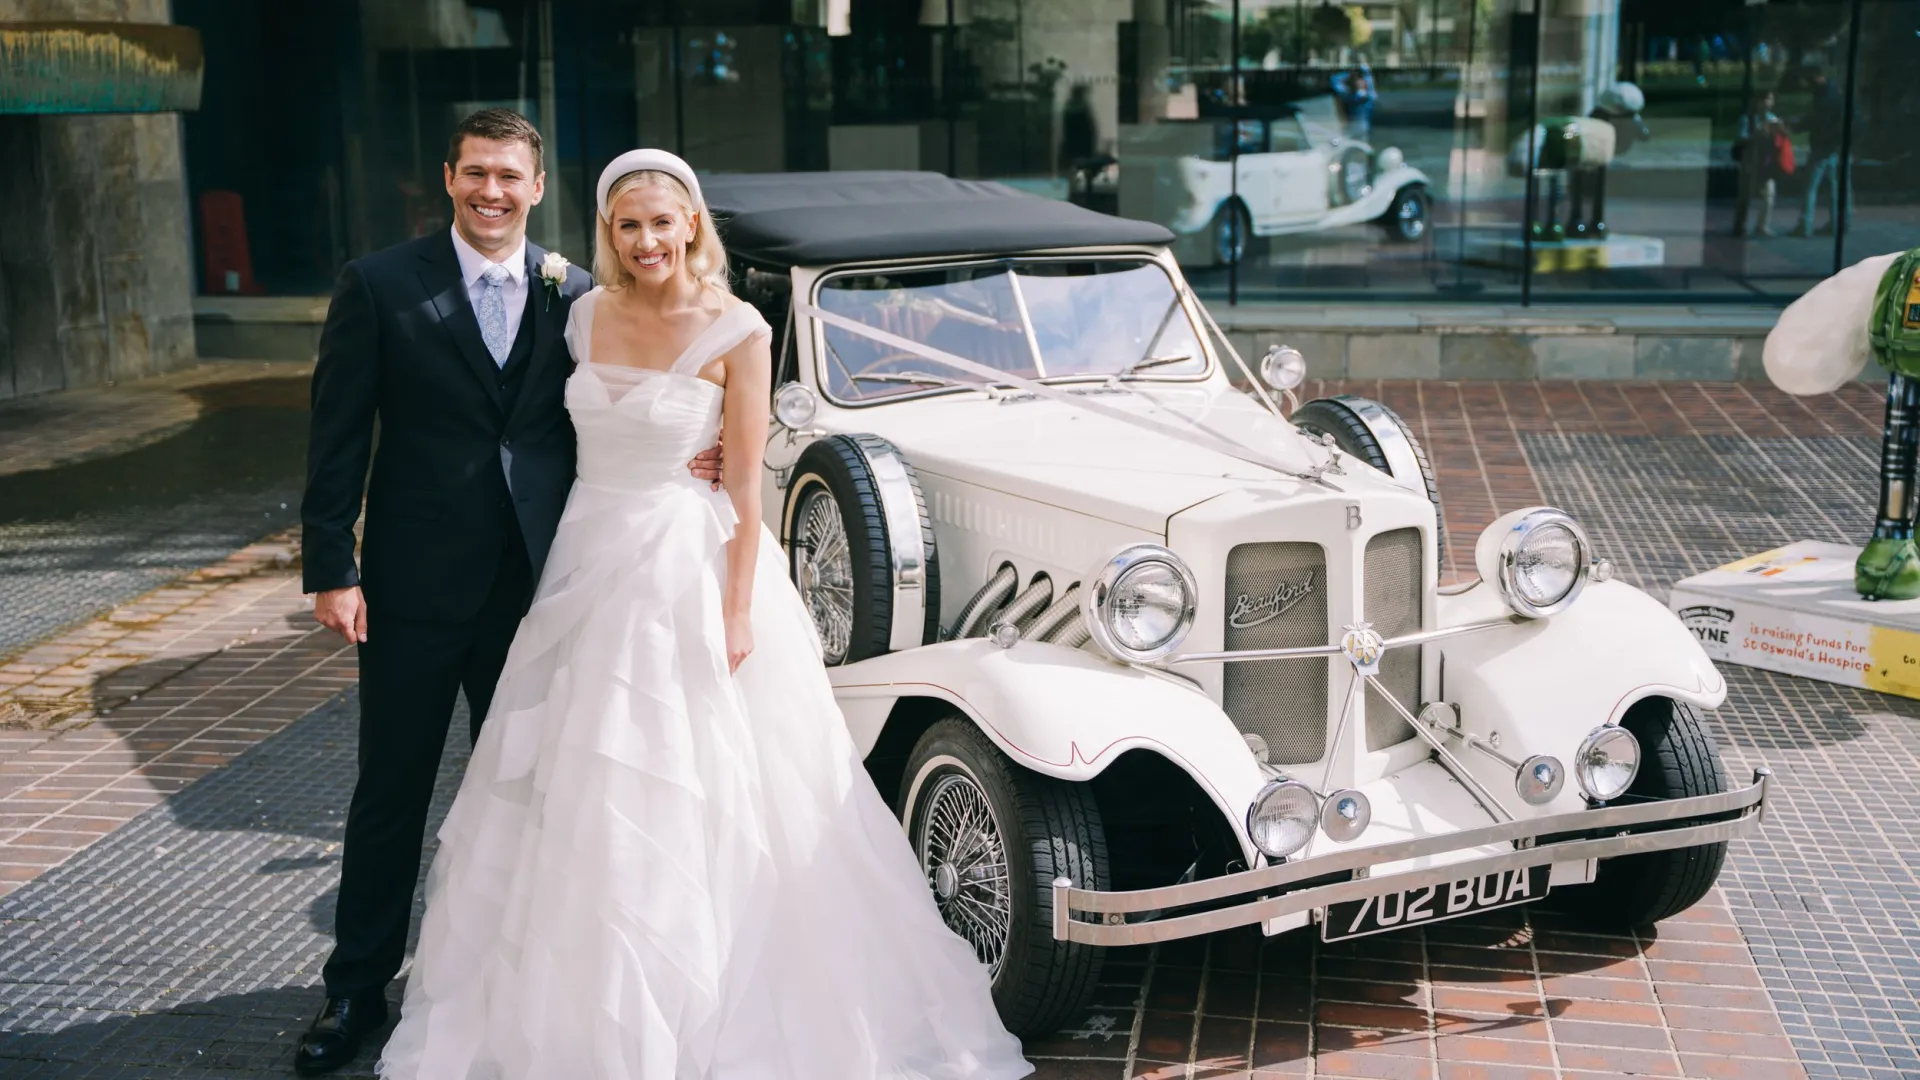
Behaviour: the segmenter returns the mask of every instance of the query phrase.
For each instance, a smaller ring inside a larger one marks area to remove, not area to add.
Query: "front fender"
[[[1653,597],[1625,582],[1590,583],[1570,609],[1555,615],[1441,641],[1440,693],[1458,708],[1463,729],[1484,738],[1498,731],[1500,752],[1517,761],[1535,754],[1550,754],[1569,766],[1580,743],[1598,725],[1618,722],[1633,703],[1651,696],[1667,697],[1703,708],[1715,708],[1726,698],[1726,683],[1691,631]],[[1519,817],[1582,806],[1580,791],[1571,777],[1555,801],[1536,809],[1517,801],[1512,770],[1488,755],[1459,750],[1462,761]],[[1509,612],[1493,585],[1484,583],[1459,596],[1442,598],[1441,622],[1448,625],[1501,618]]]
[[[979,637],[905,650],[830,669],[830,679],[862,755],[870,751],[896,701],[910,697],[944,700],[974,721],[1013,761],[1037,772],[1072,782],[1089,781],[1128,750],[1145,748],[1184,769],[1218,806],[1244,844],[1244,812],[1267,779],[1232,721],[1204,692],[1176,676],[1117,664],[1081,650],[1040,642],[1021,642],[1005,650]]]

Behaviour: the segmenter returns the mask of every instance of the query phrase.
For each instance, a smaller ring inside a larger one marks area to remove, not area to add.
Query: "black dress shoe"
[[[364,1038],[384,1026],[387,1020],[387,1006],[383,993],[359,998],[339,997],[329,998],[317,1017],[300,1039],[295,1055],[295,1071],[303,1075],[331,1072],[349,1063],[356,1055]]]

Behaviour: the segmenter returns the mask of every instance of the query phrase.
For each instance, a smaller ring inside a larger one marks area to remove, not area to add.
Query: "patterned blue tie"
[[[507,320],[504,297],[504,286],[509,276],[508,267],[492,263],[482,273],[483,288],[476,311],[483,339],[497,366],[504,367],[512,345],[507,330]]]

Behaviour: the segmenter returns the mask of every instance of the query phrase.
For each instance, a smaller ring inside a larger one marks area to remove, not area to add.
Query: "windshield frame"
[[[1205,323],[1193,306],[1198,301],[1183,277],[1166,266],[1164,250],[1117,248],[1049,253],[955,257],[862,264],[843,264],[820,270],[805,291],[810,303],[819,307],[821,293],[832,281],[845,277],[979,267],[1013,267],[1048,263],[1127,262],[1153,266],[1165,275],[1177,301],[1174,307],[1184,314],[1201,348],[1203,367],[1189,374],[1166,374],[1149,367],[1128,376],[1122,383],[1199,384],[1212,380],[1219,368],[1216,346]],[[834,395],[826,366],[833,362],[825,338],[825,324],[810,317],[807,339],[813,351],[811,371],[817,393],[839,408],[860,409],[953,394],[982,392],[979,385],[934,386],[866,399],[847,399]],[[1036,380],[1050,385],[1105,384],[1113,374],[1046,375]],[[929,361],[930,374],[964,380],[972,377],[962,372],[948,372]],[[1023,316],[1031,342],[1031,322]]]

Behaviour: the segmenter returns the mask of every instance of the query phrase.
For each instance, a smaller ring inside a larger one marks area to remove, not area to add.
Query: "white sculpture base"
[[[1536,274],[1592,269],[1615,269],[1665,266],[1665,243],[1660,237],[1614,234],[1603,240],[1571,240],[1560,242],[1535,242],[1532,246],[1533,270]],[[1526,261],[1526,245],[1523,239],[1508,236],[1479,243],[1468,257],[1470,261],[1512,269],[1519,269]]]
[[[1668,604],[1696,634],[1711,659],[1920,699],[1920,601],[1865,601],[1854,590],[1854,569],[1859,547],[1807,541],[1768,551],[1683,580],[1674,586]]]

